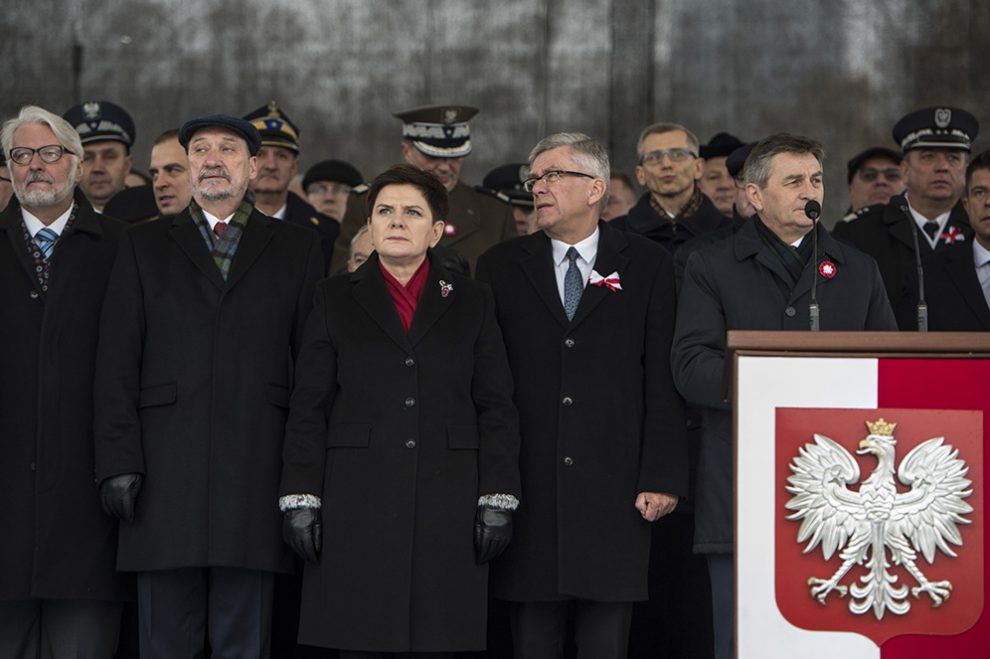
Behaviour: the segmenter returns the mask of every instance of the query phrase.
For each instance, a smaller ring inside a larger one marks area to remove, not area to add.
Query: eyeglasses
[[[15,147],[9,150],[8,159],[15,164],[22,166],[29,164],[36,152],[42,161],[50,164],[57,162],[67,153],[71,155],[76,155],[71,151],[60,145],[47,145],[37,149],[33,149],[28,147]]]
[[[307,194],[328,194],[332,195],[343,194],[350,194],[352,187],[348,185],[340,183],[314,183],[306,188]]]
[[[698,158],[697,154],[688,149],[680,148],[673,148],[671,149],[662,149],[649,152],[641,155],[639,161],[641,165],[656,165],[660,164],[665,156],[669,158],[672,162],[682,162],[690,158]]]
[[[553,185],[559,182],[562,176],[573,176],[593,179],[598,177],[593,175],[581,172],[565,170],[550,170],[538,177],[534,177],[523,181],[523,188],[528,192],[532,192],[536,184],[541,181],[545,182],[548,185]]]
[[[881,169],[869,168],[860,169],[859,173],[860,177],[867,182],[872,182],[876,180],[878,176],[882,174],[886,180],[895,182],[901,180],[900,168],[895,167]]]

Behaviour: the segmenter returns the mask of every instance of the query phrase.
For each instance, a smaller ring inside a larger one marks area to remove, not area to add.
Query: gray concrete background
[[[136,166],[146,170],[152,138],[194,116],[215,111],[241,115],[275,98],[301,128],[303,143],[302,168],[328,156],[353,161],[368,178],[398,159],[399,123],[392,111],[429,103],[465,103],[483,108],[472,124],[475,151],[465,164],[463,178],[474,184],[494,165],[523,159],[540,136],[559,130],[583,130],[610,146],[614,168],[633,172],[637,132],[651,121],[678,121],[695,131],[703,143],[723,129],[749,140],[783,129],[822,139],[828,150],[825,217],[832,222],[845,208],[845,160],[871,143],[892,146],[890,127],[904,112],[928,105],[951,104],[972,110],[986,130],[976,146],[990,146],[990,88],[982,74],[990,59],[990,3],[979,0],[522,0],[292,0],[5,0],[0,19],[0,59],[4,63],[0,115],[7,118],[28,102],[60,112],[79,100],[108,99],[129,108],[137,122]]]

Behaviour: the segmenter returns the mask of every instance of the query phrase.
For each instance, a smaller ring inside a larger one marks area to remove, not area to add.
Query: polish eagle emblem
[[[895,471],[895,424],[880,420],[866,423],[869,433],[859,444],[857,455],[873,455],[878,464],[857,490],[849,489],[860,481],[860,468],[852,454],[831,438],[815,433],[814,442],[803,445],[790,463],[787,491],[794,495],[784,506],[792,512],[786,519],[802,520],[796,541],[809,544],[802,551],[807,554],[819,546],[827,561],[838,551],[841,564],[829,578],[809,577],[810,595],[824,605],[829,593],[852,594],[847,608],[858,616],[871,611],[879,621],[887,611],[904,616],[911,608],[908,592],[916,599],[927,593],[936,608],[946,601],[953,590],[950,580],[930,581],[919,567],[919,553],[933,566],[937,549],[952,557],[957,556],[951,545],[962,546],[958,525],[971,523],[964,516],[974,509],[964,500],[972,494],[971,481],[966,478],[969,468],[942,436],[928,439],[909,451]],[[890,571],[892,566],[902,566],[918,585],[898,584],[898,575]],[[858,582],[843,586],[842,581],[855,565],[866,568]]]

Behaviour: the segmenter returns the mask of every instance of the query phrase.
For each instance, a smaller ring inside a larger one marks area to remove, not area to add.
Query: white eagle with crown
[[[874,455],[878,464],[856,491],[848,488],[860,482],[860,470],[855,458],[841,445],[824,435],[814,434],[814,444],[805,444],[791,463],[787,491],[794,495],[785,505],[792,513],[787,520],[803,520],[797,536],[798,543],[809,542],[803,551],[807,554],[820,545],[826,561],[838,550],[842,564],[829,579],[809,578],[810,594],[824,605],[830,592],[850,593],[849,610],[858,615],[872,610],[877,620],[882,619],[886,610],[901,616],[910,610],[907,585],[898,583],[898,576],[890,571],[891,564],[904,567],[918,585],[909,591],[916,598],[927,593],[937,608],[951,595],[952,585],[948,580],[930,581],[917,565],[919,553],[932,565],[938,549],[955,558],[951,545],[963,545],[957,525],[971,523],[963,516],[974,510],[965,500],[972,492],[966,463],[958,455],[958,451],[939,437],[928,439],[910,450],[897,469],[896,478],[909,490],[899,493],[895,479],[895,424],[880,420],[866,423],[869,433],[859,444],[858,455]],[[840,583],[852,567],[857,565],[865,566],[866,572],[851,587]]]

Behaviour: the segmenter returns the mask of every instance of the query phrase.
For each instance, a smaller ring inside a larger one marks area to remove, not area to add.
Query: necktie
[[[582,276],[579,268],[576,263],[576,259],[580,256],[578,252],[572,245],[566,253],[566,257],[569,262],[568,268],[565,274],[564,283],[564,309],[568,320],[572,320],[578,307],[581,296],[583,292],[583,285]]]
[[[934,240],[937,233],[939,229],[939,223],[936,221],[927,221],[922,227],[924,231],[929,237],[930,240]]]
[[[50,259],[59,236],[55,231],[45,226],[35,235],[34,239],[38,246],[43,256],[46,261]]]
[[[217,238],[221,238],[223,235],[227,227],[226,223],[221,221],[217,221],[213,226],[213,230]]]

